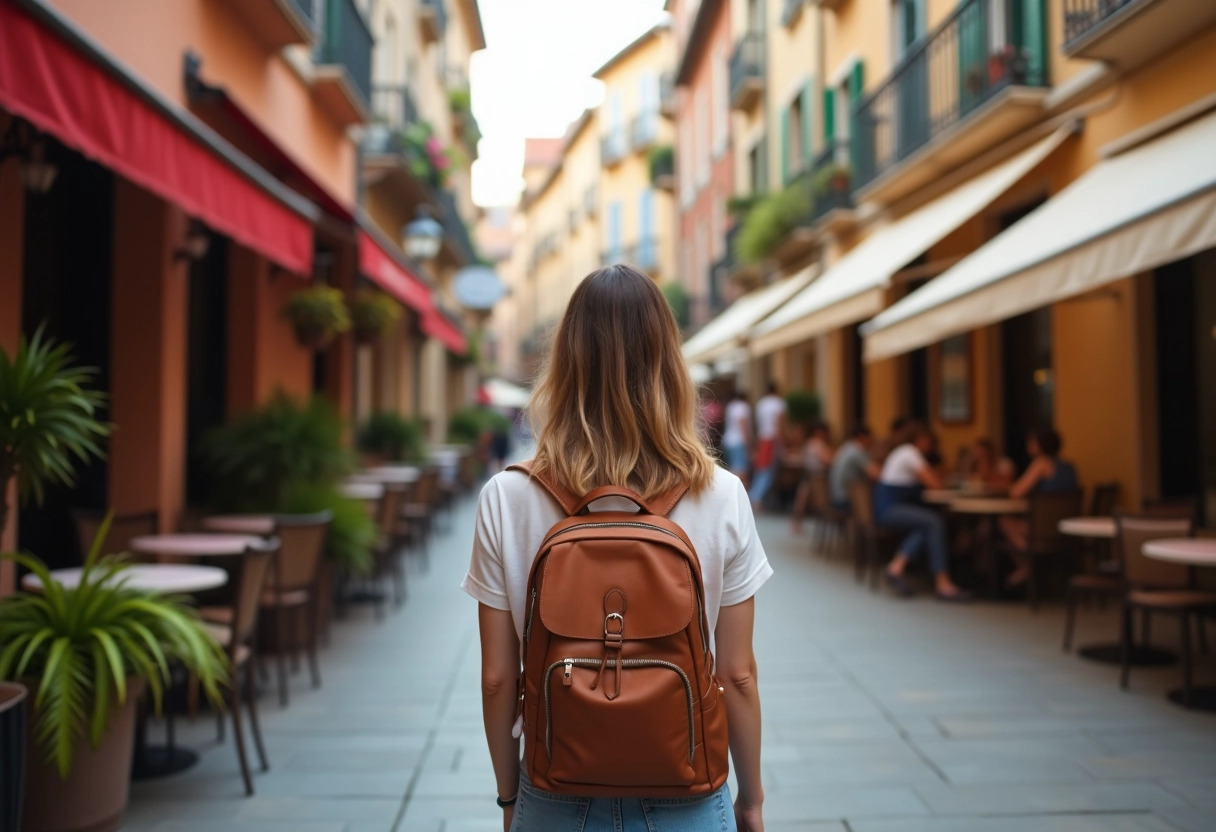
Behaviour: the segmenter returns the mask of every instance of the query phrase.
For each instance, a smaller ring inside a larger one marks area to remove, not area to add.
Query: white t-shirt
[[[912,486],[920,484],[919,474],[928,464],[921,452],[914,444],[906,443],[899,446],[888,455],[883,465],[880,477],[880,482],[895,486]]]
[[[522,638],[528,578],[535,555],[549,529],[565,515],[557,504],[538,483],[531,482],[523,472],[505,471],[491,478],[480,494],[470,568],[460,587],[475,599],[493,608],[511,611],[518,636]],[[751,598],[772,573],[756,528],[748,495],[738,477],[718,467],[710,489],[698,496],[685,495],[668,517],[683,528],[693,544],[702,566],[708,626],[713,633],[721,606],[737,605]],[[606,498],[593,504],[595,510],[634,509],[632,504],[619,498]]]
[[[735,399],[728,404],[725,411],[725,428],[722,439],[724,445],[740,445],[745,443],[751,419],[751,409],[747,401],[740,399]]]
[[[788,410],[785,400],[779,396],[770,393],[759,400],[756,407],[757,434],[759,439],[777,439],[779,430],[780,418]]]

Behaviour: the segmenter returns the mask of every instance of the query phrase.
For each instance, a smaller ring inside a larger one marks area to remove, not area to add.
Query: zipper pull
[[[563,685],[568,686],[572,685],[572,669],[573,663],[572,659],[566,659],[564,662],[564,670]]]

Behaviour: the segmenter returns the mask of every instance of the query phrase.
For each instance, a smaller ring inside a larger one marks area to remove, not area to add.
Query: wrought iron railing
[[[633,149],[640,150],[649,147],[657,142],[659,133],[659,121],[660,117],[657,111],[639,113],[632,121],[630,133]]]
[[[743,86],[751,81],[764,80],[764,38],[761,32],[751,31],[744,34],[735,48],[730,59],[729,77],[731,101],[735,100]]]
[[[659,241],[655,238],[649,237],[641,240],[624,250],[624,260],[632,265],[649,270],[657,268],[659,264]]]
[[[320,11],[324,0],[290,0],[290,6],[294,8],[310,25],[314,30],[318,28],[318,22],[321,16]]]
[[[806,174],[806,183],[809,190],[811,223],[817,221],[832,210],[852,208],[851,170],[848,165],[848,149],[846,143],[835,141],[827,145],[812,162]]]
[[[1138,0],[1063,0],[1064,45],[1067,49],[1072,43],[1082,38],[1095,28],[1104,23],[1125,8],[1134,4]]]
[[[316,59],[318,64],[332,64],[344,67],[351,81],[365,102],[370,103],[372,95],[371,73],[374,36],[353,0],[324,0],[325,19],[322,34],[317,44]]]
[[[601,137],[601,163],[610,165],[622,159],[628,152],[628,139],[624,127],[616,127],[611,129]]]
[[[376,120],[395,128],[404,128],[419,122],[419,112],[408,86],[404,84],[395,84],[391,85],[377,85],[373,86],[371,102],[373,115]]]
[[[438,190],[435,195],[439,206],[439,219],[444,228],[447,237],[455,248],[459,259],[466,264],[474,264],[478,262],[477,251],[464,221],[459,212],[455,197],[449,190]]]
[[[1046,39],[1041,14],[1028,12],[1032,4],[1013,0],[963,0],[944,22],[910,49],[883,84],[855,106],[850,148],[854,186],[863,186],[900,163],[983,106],[1000,91],[1012,86],[1042,87],[1048,84]]]

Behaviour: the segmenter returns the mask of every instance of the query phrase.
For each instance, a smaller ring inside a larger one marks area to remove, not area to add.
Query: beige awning
[[[689,364],[709,363],[738,348],[752,327],[776,309],[806,285],[818,272],[818,266],[811,266],[792,276],[739,297],[729,307],[690,338],[683,346],[683,354]]]
[[[874,316],[883,309],[884,292],[894,274],[984,209],[1034,169],[1072,133],[1063,128],[1006,161],[871,234],[788,303],[752,330],[751,353],[759,356]]]
[[[1032,213],[936,278],[874,318],[865,328],[865,357],[870,361],[900,354],[990,324],[1216,246],[1216,117],[1214,113],[1099,164]]]

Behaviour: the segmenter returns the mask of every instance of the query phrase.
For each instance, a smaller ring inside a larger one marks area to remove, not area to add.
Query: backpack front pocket
[[[620,689],[612,700],[598,684],[602,669],[615,673],[618,659],[576,658],[559,659],[547,668],[544,688],[545,744],[549,763],[548,778],[566,783],[625,787],[686,786],[694,781],[692,762],[695,752],[693,690],[687,674],[676,664],[660,660],[622,659]]]

